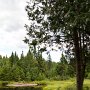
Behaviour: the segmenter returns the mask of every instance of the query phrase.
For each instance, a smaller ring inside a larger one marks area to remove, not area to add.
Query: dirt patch
[[[9,84],[6,86],[13,87],[22,87],[33,86],[37,86],[39,84]]]

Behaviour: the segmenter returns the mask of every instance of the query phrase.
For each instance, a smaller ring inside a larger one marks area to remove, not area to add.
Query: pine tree
[[[24,60],[24,56],[23,51],[22,51],[20,59],[23,60]]]
[[[48,55],[48,62],[47,60],[48,64],[48,69],[50,70],[52,67],[52,61],[50,53]]]
[[[14,53],[12,51],[12,53],[9,60],[10,60],[11,68],[14,64]]]
[[[62,64],[68,64],[68,63],[63,53],[62,52],[61,59],[60,60]]]

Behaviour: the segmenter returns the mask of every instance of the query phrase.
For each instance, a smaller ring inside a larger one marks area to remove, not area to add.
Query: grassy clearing
[[[75,83],[69,80],[64,80],[66,81],[49,81],[46,87],[43,88],[43,90],[64,90],[69,86],[75,85],[73,84]]]
[[[77,90],[75,89],[76,83],[74,79],[71,79],[71,80],[57,81],[42,81],[38,83],[46,83],[47,85],[43,87],[43,90],[67,90],[68,87],[68,90]],[[84,90],[90,90],[90,80],[86,79],[84,82]]]
[[[19,82],[9,82],[9,84],[12,83],[14,84],[19,83],[24,83],[35,84],[35,83],[39,85],[43,85],[43,90],[76,90],[75,88],[76,84],[75,79],[71,79],[69,80],[60,81],[56,81],[50,80],[52,81],[48,80],[40,81],[26,82],[23,81]],[[90,90],[90,80],[89,79],[85,79],[84,84],[84,90]],[[1,81],[0,83],[2,83]],[[67,89],[67,88],[68,88],[69,89]]]

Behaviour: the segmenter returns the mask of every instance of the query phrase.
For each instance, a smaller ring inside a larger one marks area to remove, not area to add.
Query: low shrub
[[[9,82],[7,81],[3,81],[2,84],[2,86],[6,86]]]

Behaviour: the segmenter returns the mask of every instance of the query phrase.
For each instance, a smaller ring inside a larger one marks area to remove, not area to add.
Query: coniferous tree
[[[60,77],[61,75],[61,79],[67,79],[68,73],[68,63],[64,55],[62,54],[61,58],[56,68],[57,73]]]
[[[66,43],[68,47],[67,47],[69,51],[68,52],[69,56],[72,52],[74,47],[74,54],[76,62],[76,67],[77,85],[77,90],[82,90],[83,86],[84,77],[85,73],[86,63],[87,52],[89,51],[90,47],[90,41],[89,43],[90,38],[89,29],[90,29],[89,25],[90,19],[90,12],[89,7],[90,9],[90,4],[89,0],[54,0],[37,0],[33,1],[31,0],[26,7],[26,10],[30,21],[32,21],[32,24],[28,26],[27,24],[26,27],[26,28],[28,32],[29,37],[30,37],[36,40],[38,45],[41,43],[45,43],[45,46],[49,44],[50,44],[51,47],[53,44],[54,43],[58,43],[56,44],[61,45],[61,42],[66,42]],[[29,41],[28,38],[27,40]]]
[[[24,58],[23,50],[20,57],[20,60],[24,60],[25,56]]]
[[[19,58],[16,52],[15,51],[15,56],[14,57],[16,65],[19,60]]]
[[[68,64],[68,63],[63,53],[62,52],[61,59],[60,60],[62,64]]]
[[[0,54],[0,59],[2,59],[2,56]]]
[[[48,55],[48,62],[47,60],[48,64],[48,69],[50,70],[52,66],[52,61],[50,53]]]
[[[14,62],[14,53],[12,51],[12,53],[9,60],[10,60],[11,68],[13,66]]]

